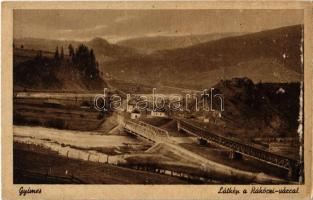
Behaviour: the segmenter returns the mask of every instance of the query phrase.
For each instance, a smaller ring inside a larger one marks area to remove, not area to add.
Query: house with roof
[[[130,115],[131,119],[137,119],[141,117],[141,114],[139,110],[138,109],[134,109],[131,113]]]
[[[150,115],[154,117],[164,117],[164,118],[168,117],[168,116],[165,109],[164,108],[162,109],[157,109],[151,110],[151,111]]]
[[[132,99],[128,101],[127,104],[126,109],[128,113],[132,113],[136,108],[136,100],[134,99]]]

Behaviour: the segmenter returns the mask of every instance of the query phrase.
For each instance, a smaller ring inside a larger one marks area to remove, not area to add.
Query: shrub
[[[46,122],[46,126],[55,128],[60,129],[64,129],[66,124],[64,120],[60,119],[52,119],[54,120],[50,120]]]

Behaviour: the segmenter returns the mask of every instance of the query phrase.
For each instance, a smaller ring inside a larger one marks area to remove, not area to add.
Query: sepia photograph
[[[299,187],[292,187],[311,183],[306,177],[305,165],[311,165],[311,160],[304,159],[305,129],[305,115],[312,110],[304,109],[305,101],[304,60],[305,48],[305,10],[300,8],[288,9],[253,9],[194,8],[166,9],[152,7],[147,9],[121,7],[116,9],[106,8],[91,9],[87,7],[64,9],[47,8],[12,9],[12,37],[10,44],[12,61],[11,72],[12,132],[8,133],[13,140],[5,141],[11,144],[12,176],[13,185],[19,186],[15,193],[20,196],[40,195],[43,191],[41,185],[97,185],[152,185],[156,186],[175,185],[207,185],[218,186],[216,194],[238,194],[246,192],[235,188],[241,185],[250,185],[248,193],[263,194],[299,193]]]
[[[167,184],[286,183],[303,182],[302,127],[302,95],[303,65],[301,61],[303,54],[303,10],[130,10],[16,10],[13,14],[13,87],[14,183],[73,183],[108,184]]]

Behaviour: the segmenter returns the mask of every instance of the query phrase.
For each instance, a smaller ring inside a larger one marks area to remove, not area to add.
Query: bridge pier
[[[295,176],[295,170],[293,168],[289,168],[288,173],[288,175],[287,175],[289,179],[293,179]]]
[[[295,180],[299,181],[300,175],[300,169],[298,167],[292,166],[294,167],[290,167],[288,171],[288,175],[287,175],[289,179],[294,180]]]
[[[242,159],[242,155],[240,153],[233,151],[229,151],[228,158],[232,160],[241,160]]]
[[[207,145],[208,144],[207,140],[206,140],[202,138],[198,138],[197,140],[199,145]]]
[[[181,124],[179,120],[177,120],[177,130],[180,131],[181,129]]]

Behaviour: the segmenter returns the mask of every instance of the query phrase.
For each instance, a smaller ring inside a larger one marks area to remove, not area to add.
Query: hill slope
[[[118,45],[136,49],[144,53],[151,53],[155,51],[171,49],[182,48],[206,42],[223,38],[232,36],[241,35],[245,33],[215,33],[217,34],[196,35],[174,36],[160,36],[142,37],[129,39],[117,42]]]
[[[182,85],[196,88],[209,86],[217,82],[222,79],[228,79],[236,76],[253,78],[251,79],[256,82],[265,80],[271,82],[283,82],[298,81],[302,79],[303,67],[301,60],[302,29],[301,25],[287,27],[234,37],[225,38],[200,44],[185,48],[161,51],[150,55],[138,55],[107,62],[103,65],[103,70],[111,73],[115,78],[137,82],[147,82],[155,85],[158,84]]]
[[[229,126],[229,131],[232,132],[236,129],[240,135],[240,130],[244,130],[245,135],[241,135],[241,137],[269,136],[280,137],[297,137],[298,119],[300,106],[299,102],[300,88],[300,83],[262,83],[254,84],[249,78],[236,78],[229,80],[221,81],[213,87],[224,96],[224,110],[223,114],[224,119]]]
[[[13,56],[13,71],[14,91],[28,90],[61,91],[102,91],[106,84],[99,76],[91,77],[86,76],[81,72],[69,61],[67,57],[63,60],[57,61],[53,59],[54,54],[50,52],[43,52],[42,58],[37,58],[36,55],[38,51],[22,49],[14,49]]]
[[[23,48],[27,49],[40,50],[52,52],[55,52],[56,47],[58,46],[59,48],[63,46],[65,53],[67,54],[69,44],[73,44],[71,45],[76,48],[79,44],[84,44],[90,48],[94,49],[95,53],[96,54],[98,59],[103,59],[107,57],[121,57],[135,55],[136,51],[130,48],[126,47],[122,47],[117,45],[111,44],[104,39],[100,38],[95,38],[89,41],[83,42],[74,41],[52,40],[48,39],[30,38],[20,38],[18,39],[14,39],[14,43],[15,47],[20,48],[23,44]]]
[[[203,116],[210,120],[206,125],[214,132],[227,136],[239,138],[243,140],[248,139],[253,139],[256,137],[290,137],[299,138],[298,131],[299,121],[298,121],[300,106],[299,95],[300,97],[300,83],[254,83],[249,79],[245,77],[243,78],[236,78],[221,81],[214,85],[213,96],[212,100],[210,97],[198,96],[199,101],[191,101],[189,108],[191,109],[191,116],[198,119],[198,122],[203,123]],[[213,97],[217,94],[223,97],[223,109],[221,110],[221,99]],[[211,101],[213,109],[220,112],[220,116],[215,112],[207,109],[211,107]],[[198,105],[198,111],[196,110],[195,103]],[[297,138],[295,141],[299,141]]]

